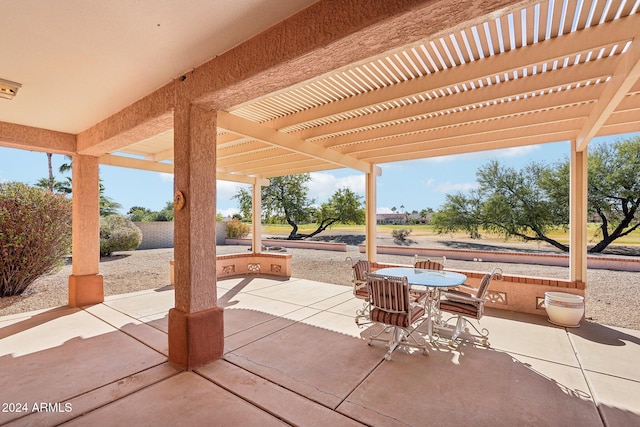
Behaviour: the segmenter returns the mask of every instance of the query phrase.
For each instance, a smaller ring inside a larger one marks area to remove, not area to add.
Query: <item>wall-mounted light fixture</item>
[[[19,83],[14,82],[2,79],[0,79],[0,98],[11,99],[17,94],[18,90],[22,85]]]

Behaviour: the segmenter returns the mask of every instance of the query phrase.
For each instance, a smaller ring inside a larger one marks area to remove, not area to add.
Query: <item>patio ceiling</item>
[[[640,1],[552,0],[489,19],[483,23],[428,39],[368,59],[218,113],[217,166],[218,178],[243,181],[243,177],[266,177],[343,168],[367,171],[375,164],[502,148],[571,140],[576,140],[578,150],[584,150],[592,137],[640,131],[640,14]],[[157,135],[102,156],[101,163],[167,172],[172,172],[173,131],[169,129]]]

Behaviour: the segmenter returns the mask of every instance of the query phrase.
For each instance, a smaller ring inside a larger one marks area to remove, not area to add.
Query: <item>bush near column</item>
[[[106,217],[102,217],[100,221],[100,256],[110,256],[113,252],[134,250],[139,246],[142,241],[142,233],[138,227],[131,221],[120,215],[111,215]]]
[[[232,238],[241,238],[246,237],[249,233],[251,229],[249,225],[240,221],[236,218],[232,218],[227,224],[227,237]]]
[[[4,297],[22,294],[38,277],[55,271],[63,265],[65,257],[70,252],[72,227],[72,201],[62,195],[16,182],[0,183],[0,297]]]

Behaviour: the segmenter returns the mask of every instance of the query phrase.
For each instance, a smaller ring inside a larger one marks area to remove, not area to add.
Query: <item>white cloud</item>
[[[516,158],[529,156],[532,153],[540,150],[544,147],[540,145],[528,145],[530,146],[515,147],[495,150],[474,152],[454,155],[441,156],[416,160],[419,162],[429,164],[451,162],[458,162],[462,160],[471,160],[475,159],[482,160],[498,159],[503,158]]]
[[[223,209],[218,211],[217,213],[219,213],[224,217],[232,217],[234,214],[239,213],[239,209],[235,208],[226,208],[228,209]]]
[[[159,173],[159,174],[161,181],[166,182],[173,182],[174,176],[173,174],[167,173]]]
[[[432,187],[435,181],[435,179],[433,178],[426,178],[420,181],[422,185],[428,187]]]
[[[250,190],[251,186],[246,184],[227,181],[218,180],[216,185],[217,191],[217,199],[231,200],[240,188],[245,188]]]
[[[432,187],[433,191],[445,194],[456,192],[467,192],[478,187],[478,183],[476,182],[452,183],[448,181],[436,185]]]
[[[321,203],[329,199],[336,191],[345,187],[361,195],[363,195],[365,191],[365,175],[350,175],[343,177],[336,177],[327,173],[310,173],[311,179],[309,183],[309,197],[317,200],[317,202]]]
[[[393,213],[393,212],[390,208],[384,207],[377,207],[376,209],[376,213],[379,214],[384,214]]]
[[[529,145],[531,146],[515,147],[497,150],[491,152],[492,156],[498,158],[507,158],[522,157],[530,155],[533,152],[537,151],[541,149],[541,145]]]

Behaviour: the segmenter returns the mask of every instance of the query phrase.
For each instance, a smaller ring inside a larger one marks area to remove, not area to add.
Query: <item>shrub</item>
[[[412,231],[411,229],[406,229],[402,228],[404,229],[396,229],[392,231],[392,236],[396,241],[403,242],[406,240]]]
[[[72,218],[72,202],[62,195],[16,182],[0,183],[0,297],[19,295],[40,276],[54,271],[60,267],[71,248]]]
[[[240,238],[245,237],[249,234],[250,230],[250,226],[247,224],[242,222],[235,218],[230,220],[227,224],[227,236],[230,238]]]
[[[142,240],[142,233],[138,227],[125,217],[118,215],[111,215],[106,217],[102,217],[100,221],[100,256],[110,256],[113,252],[120,251],[127,251],[136,249],[140,244]]]

